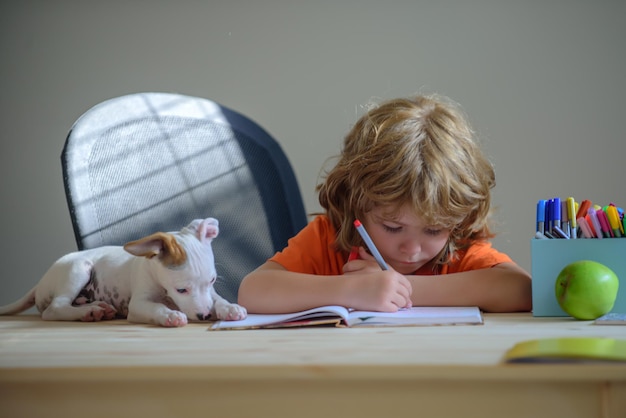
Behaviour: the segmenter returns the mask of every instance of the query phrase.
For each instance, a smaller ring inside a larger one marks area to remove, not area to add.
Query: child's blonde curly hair
[[[338,163],[327,173],[323,183],[318,185],[319,201],[337,232],[336,246],[340,250],[349,252],[352,246],[363,245],[352,223],[376,206],[390,207],[391,215],[406,203],[429,225],[451,230],[449,242],[436,259],[437,263],[446,263],[457,249],[465,248],[474,241],[492,237],[488,223],[491,202],[490,191],[495,185],[495,172],[475,140],[473,131],[460,107],[445,97],[432,95],[389,100],[370,110],[360,118],[345,138]]]

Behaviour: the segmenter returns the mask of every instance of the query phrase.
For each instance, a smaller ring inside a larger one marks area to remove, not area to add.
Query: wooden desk
[[[322,418],[334,416],[349,417],[521,417],[626,417],[626,364],[505,365],[501,363],[502,354],[516,342],[543,337],[572,336],[597,336],[626,338],[626,328],[618,326],[596,326],[566,318],[534,318],[529,314],[485,314],[485,326],[346,329],[323,328],[237,331],[207,331],[207,324],[191,324],[177,330],[112,321],[99,323],[45,322],[31,315],[0,318],[0,415],[8,417],[62,417],[84,415],[94,418],[128,416],[153,417],[273,417]]]

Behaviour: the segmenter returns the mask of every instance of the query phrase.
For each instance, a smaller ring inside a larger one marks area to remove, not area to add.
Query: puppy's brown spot
[[[158,232],[141,239],[128,243],[123,248],[133,255],[151,258],[157,255],[164,265],[174,267],[182,265],[186,262],[187,256],[184,249],[172,234]]]
[[[169,234],[164,234],[163,240],[164,250],[160,258],[165,265],[172,266],[178,266],[182,265],[186,262],[187,258],[186,252],[173,235]]]

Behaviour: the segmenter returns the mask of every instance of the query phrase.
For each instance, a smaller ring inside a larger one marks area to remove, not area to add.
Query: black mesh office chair
[[[217,291],[228,300],[236,301],[239,284],[244,275],[258,266],[286,244],[307,222],[301,195],[289,161],[277,142],[264,130],[249,118],[209,100],[176,94],[156,93],[138,93],[111,99],[88,110],[75,123],[68,134],[62,156],[64,184],[78,249],[86,249],[106,245],[120,245],[157,231],[177,231],[196,218],[216,217],[220,223],[220,233],[213,243],[218,274]]]

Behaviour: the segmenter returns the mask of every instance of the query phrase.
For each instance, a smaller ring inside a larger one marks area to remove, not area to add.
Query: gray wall
[[[135,1],[1,0],[0,5],[0,139],[1,278],[0,305],[15,299],[32,286],[58,256],[76,249],[64,195],[59,157],[68,128],[85,110],[105,99],[133,92],[148,91],[178,92],[210,98],[246,113],[278,138],[294,166],[309,212],[319,210],[314,190],[324,160],[337,152],[342,138],[370,98],[387,98],[419,92],[439,92],[462,103],[496,167],[497,183],[495,194],[499,234],[494,245],[512,255],[525,269],[530,269],[529,241],[534,231],[535,201],[557,195],[591,199],[605,204],[612,200],[626,206],[624,190],[626,147],[624,135],[626,76],[626,2],[620,0],[490,1],[285,1]]]

